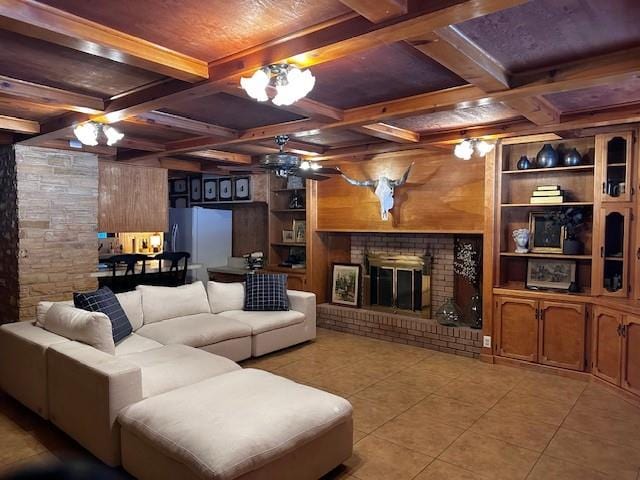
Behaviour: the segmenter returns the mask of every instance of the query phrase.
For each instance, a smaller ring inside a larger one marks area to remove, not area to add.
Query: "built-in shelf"
[[[616,261],[620,262],[624,261],[624,258],[622,257],[605,257],[605,260],[608,261]]]
[[[625,163],[611,163],[606,165],[607,168],[612,167],[625,167],[628,165]]]
[[[279,242],[275,242],[270,244],[273,246],[288,247],[306,247],[306,243],[293,243]]]
[[[589,297],[592,291],[588,288],[583,289],[583,291],[576,293],[571,293],[559,290],[546,290],[530,289],[526,288],[524,283],[520,282],[509,282],[493,288],[493,293],[505,295],[514,294],[525,293],[529,295],[541,295],[548,299],[552,299],[554,297],[558,298],[575,297]]]
[[[269,272],[284,272],[294,274],[299,274],[301,275],[306,274],[306,268],[293,268],[280,266],[280,265],[271,264],[263,269]]]
[[[271,212],[274,213],[305,213],[306,211],[306,209],[272,209]]]
[[[542,253],[525,253],[505,252],[501,252],[499,256],[506,257],[512,257],[535,258],[544,258],[565,259],[574,260],[591,261],[593,256],[589,255],[566,255],[562,254]]]
[[[594,165],[581,165],[579,166],[562,167],[544,168],[536,168],[520,170],[510,170],[504,171],[501,173],[509,175],[543,173],[568,173],[580,171],[594,171]]]
[[[592,202],[565,202],[563,203],[553,203],[539,204],[523,203],[501,204],[501,208],[536,208],[552,207],[556,207],[587,206],[592,206],[595,204]]]

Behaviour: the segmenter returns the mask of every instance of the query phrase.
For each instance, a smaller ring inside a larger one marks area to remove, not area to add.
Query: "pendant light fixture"
[[[464,160],[470,160],[475,152],[478,156],[483,157],[494,149],[495,145],[486,141],[477,139],[465,139],[454,147],[454,155],[458,158]]]
[[[100,123],[89,121],[76,126],[73,131],[75,136],[83,145],[92,146],[98,145],[100,137],[100,133],[102,133],[108,146],[113,146],[125,136],[125,135],[110,125],[104,125]]]
[[[304,97],[312,90],[315,84],[315,78],[308,69],[302,70],[295,66],[286,63],[269,65],[258,70],[250,77],[242,77],[240,81],[241,86],[251,98],[261,102],[269,100],[268,93],[271,87],[275,88],[276,93],[271,100],[276,105],[290,105]]]

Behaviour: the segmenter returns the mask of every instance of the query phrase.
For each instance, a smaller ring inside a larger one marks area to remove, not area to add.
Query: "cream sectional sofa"
[[[125,468],[141,478],[164,478],[154,469],[165,462],[169,473],[181,471],[184,478],[264,478],[264,472],[276,472],[282,469],[309,473],[294,478],[317,478],[350,456],[352,431],[351,408],[346,400],[263,372],[244,370],[234,362],[315,338],[315,295],[306,292],[288,291],[291,310],[280,312],[246,312],[241,309],[244,292],[241,284],[197,283],[174,288],[140,286],[137,290],[116,295],[133,326],[133,333],[116,345],[113,355],[42,328],[52,303],[41,302],[36,321],[5,324],[0,327],[0,388],[63,430],[108,465],[117,466],[125,458]],[[254,419],[255,435],[264,435],[259,430],[266,427],[259,409],[249,408],[253,401],[271,405],[271,432],[259,446],[240,435],[231,451],[223,447],[225,442],[218,443],[214,452],[206,444],[212,432],[197,430],[213,428],[225,438],[233,438],[238,432],[237,418]],[[308,416],[300,415],[297,423],[291,424],[290,417],[301,397],[307,399]],[[238,468],[219,459],[229,455],[236,459],[246,454],[248,458],[262,458]],[[320,461],[312,458],[318,454],[308,447],[309,443],[334,445]],[[188,407],[181,415],[171,406],[175,400]],[[161,431],[164,425],[182,425],[188,430]],[[200,458],[184,454],[182,447],[201,452]],[[238,390],[247,391],[247,402],[238,402]],[[150,463],[136,457],[139,451],[155,461]],[[239,407],[234,416],[230,414],[234,404]]]

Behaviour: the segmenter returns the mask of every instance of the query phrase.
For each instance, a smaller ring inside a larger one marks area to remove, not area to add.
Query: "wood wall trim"
[[[7,130],[18,133],[35,134],[40,133],[40,127],[38,122],[23,119],[15,117],[0,115],[0,129]]]

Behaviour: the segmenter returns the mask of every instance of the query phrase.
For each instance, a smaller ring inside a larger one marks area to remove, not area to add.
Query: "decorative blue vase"
[[[538,153],[536,157],[537,168],[550,168],[557,167],[559,163],[559,157],[557,151],[549,144],[545,144],[542,148]]]
[[[531,162],[527,157],[528,156],[522,155],[524,156],[521,156],[517,164],[517,169],[520,170],[525,170],[533,168],[533,164]]]
[[[574,148],[568,152],[564,155],[563,162],[564,166],[578,166],[582,164],[582,155]]]

